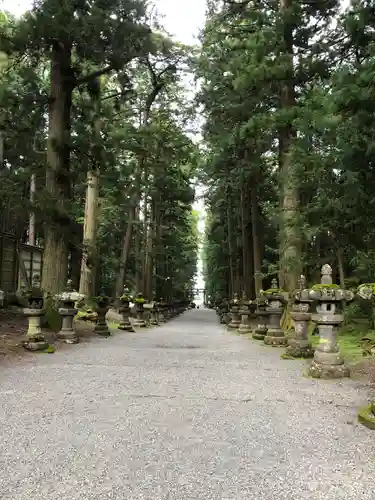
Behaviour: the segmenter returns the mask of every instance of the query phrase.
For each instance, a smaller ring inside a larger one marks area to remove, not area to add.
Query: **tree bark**
[[[284,54],[288,59],[284,79],[281,85],[281,106],[289,115],[287,123],[280,132],[279,148],[281,189],[281,219],[280,242],[280,287],[287,291],[291,292],[298,287],[298,279],[301,273],[300,229],[298,224],[299,208],[299,194],[295,171],[292,161],[292,147],[296,134],[292,124],[292,118],[291,113],[296,104],[295,100],[293,54],[293,25],[289,20],[289,10],[292,6],[294,0],[280,0],[280,11],[284,18]]]
[[[339,274],[340,286],[343,289],[345,289],[345,280],[344,265],[343,254],[343,250],[340,246],[336,251],[337,259],[338,270]]]
[[[45,232],[42,283],[42,287],[44,291],[53,295],[62,291],[66,283],[68,267],[68,238],[70,221],[66,213],[66,204],[70,197],[70,180],[69,176],[70,150],[70,120],[72,100],[73,83],[71,79],[71,48],[62,43],[54,42],[51,51],[51,99],[49,113],[49,126],[47,152],[46,190],[56,205],[55,214],[46,226]]]
[[[91,297],[95,295],[97,267],[97,252],[96,245],[98,222],[98,210],[99,188],[99,176],[97,171],[92,170],[87,173],[87,184],[83,236],[83,252],[81,266],[81,271],[79,292],[83,294],[87,297]]]
[[[93,137],[93,165],[91,169],[87,174],[87,181],[84,222],[83,237],[83,250],[81,266],[80,287],[78,291],[88,297],[96,296],[96,285],[98,280],[99,258],[97,246],[97,236],[99,221],[99,187],[100,179],[99,170],[102,165],[101,128],[101,109],[100,82],[98,82],[98,92],[92,98],[94,110],[92,133]]]
[[[32,211],[30,211],[29,218],[28,244],[31,245],[35,246],[36,244],[36,232],[35,213]],[[35,173],[31,175],[30,182],[30,194],[29,198],[31,203],[31,205],[34,201],[36,189],[36,175]]]
[[[233,261],[233,246],[232,215],[230,194],[227,194],[227,240],[229,259],[230,284],[229,289],[229,295],[232,296],[235,290],[234,262]]]
[[[133,228],[133,223],[135,215],[135,206],[133,205],[130,210],[129,219],[123,241],[122,249],[121,253],[119,270],[116,282],[116,288],[115,293],[117,298],[122,295],[125,282],[127,266],[128,259],[131,242],[132,238]]]
[[[147,257],[145,271],[145,292],[147,299],[151,301],[153,296],[153,287],[154,255],[155,225],[155,207],[154,200],[151,200],[149,214],[150,221],[148,229],[148,235],[146,243],[146,249],[145,249]]]
[[[260,246],[259,229],[259,210],[257,192],[257,186],[254,184],[252,184],[251,189],[251,216],[252,228],[253,250],[254,273],[255,291],[255,296],[258,297],[259,293],[262,288],[262,254]]]

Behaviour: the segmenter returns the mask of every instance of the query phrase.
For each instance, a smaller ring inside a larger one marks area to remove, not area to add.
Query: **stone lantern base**
[[[136,318],[133,324],[134,328],[146,328],[146,323],[143,318]]]
[[[58,310],[62,318],[62,326],[61,330],[57,334],[58,339],[65,343],[70,344],[75,344],[79,342],[79,339],[77,334],[73,328],[73,321],[74,317],[77,313],[77,309],[73,308],[66,308],[62,307]]]
[[[119,325],[118,329],[123,331],[134,332],[134,329],[128,317],[127,320],[122,319]]]
[[[287,339],[282,329],[280,328],[274,328],[270,327],[267,331],[266,335],[264,338],[264,344],[277,347],[282,346],[286,346],[287,344]]]
[[[338,365],[329,365],[318,363],[314,360],[311,365],[309,371],[309,375],[314,378],[329,379],[337,379],[341,378],[350,377],[350,371],[348,367],[344,364]]]
[[[310,367],[309,371],[309,375],[315,378],[329,379],[344,378],[350,376],[350,370],[344,363],[343,358],[338,349],[332,352],[324,351],[318,346],[314,354],[314,359]]]
[[[235,313],[231,313],[231,319],[227,326],[228,329],[238,329],[240,325],[241,322],[240,317],[239,315]]]
[[[246,313],[246,315],[242,315],[241,320],[241,322],[238,328],[238,332],[241,334],[247,334],[251,333],[252,330],[249,321],[249,317]]]
[[[297,358],[311,358],[314,356],[314,352],[309,342],[307,341],[301,342],[303,341],[297,341],[293,339],[289,339],[288,344],[286,351],[286,356]]]
[[[22,344],[24,348],[30,351],[44,351],[50,347],[44,336],[42,332],[41,325],[41,320],[45,313],[45,309],[41,309],[23,308],[24,315],[28,317],[28,329],[25,340]]]
[[[262,327],[258,325],[253,332],[252,337],[253,339],[258,340],[264,340],[267,333],[267,327]]]

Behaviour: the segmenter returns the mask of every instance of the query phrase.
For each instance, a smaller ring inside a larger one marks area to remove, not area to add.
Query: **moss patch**
[[[285,353],[281,355],[280,358],[284,360],[303,360],[308,358],[299,357],[296,357],[289,355]]]
[[[113,322],[111,321],[107,321],[107,324],[109,328],[114,329],[119,329],[120,323]]]
[[[370,404],[369,406],[363,407],[359,409],[358,416],[358,421],[365,426],[370,429],[375,430],[375,416],[372,412],[372,408]]]
[[[314,290],[331,289],[339,289],[340,287],[336,284],[314,284],[311,289]]]

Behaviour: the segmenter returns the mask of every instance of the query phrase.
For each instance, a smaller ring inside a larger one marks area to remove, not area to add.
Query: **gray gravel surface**
[[[240,336],[228,333],[218,325],[213,311],[199,310],[191,311],[161,327],[133,334],[117,332],[111,339],[97,339],[51,355],[36,354],[12,366],[0,367],[0,498],[16,500],[133,500],[211,500],[303,500],[363,500],[375,498],[374,434],[356,423],[356,408],[367,402],[369,395],[363,383],[356,381],[335,382],[315,381],[302,377],[306,362],[280,360],[280,349],[265,347]]]

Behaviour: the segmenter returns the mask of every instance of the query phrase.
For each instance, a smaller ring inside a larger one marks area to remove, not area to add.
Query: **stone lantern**
[[[65,291],[55,296],[59,306],[58,311],[62,318],[62,326],[60,331],[58,332],[57,337],[62,341],[68,344],[74,344],[80,342],[77,334],[73,327],[73,320],[78,311],[75,307],[76,302],[83,300],[85,296],[75,291],[72,286],[72,280],[68,280]]]
[[[224,299],[220,301],[218,308],[218,312],[221,324],[227,324],[228,317],[229,311],[229,303],[227,298],[224,298]]]
[[[268,313],[268,327],[266,335],[264,338],[264,343],[273,346],[285,346],[287,343],[287,339],[283,331],[280,326],[285,304],[287,302],[282,291],[278,287],[278,283],[275,277],[271,284],[271,289],[263,292],[267,299],[268,304],[266,310]]]
[[[238,332],[242,334],[247,334],[251,333],[252,329],[250,323],[250,316],[254,310],[252,301],[248,299],[246,292],[244,290],[242,297],[241,304],[239,312],[241,316],[241,322],[238,328]]]
[[[293,303],[291,315],[294,325],[294,333],[288,340],[288,346],[286,350],[286,355],[291,357],[302,358],[308,358],[313,356],[313,351],[309,342],[308,335],[308,328],[311,317],[309,310],[312,301],[309,297],[309,291],[306,287],[306,278],[301,274],[299,281],[299,288],[292,293]]]
[[[23,314],[28,318],[28,329],[26,335],[26,339],[23,343],[23,345],[27,350],[34,351],[45,351],[49,346],[49,345],[44,336],[41,326],[41,320],[45,313],[44,304],[44,295],[40,285],[40,279],[39,275],[34,275],[31,288],[23,292],[22,302],[24,303]]]
[[[166,321],[165,315],[164,313],[166,304],[165,303],[163,299],[161,298],[158,302],[157,304],[158,312],[159,323],[165,323]]]
[[[267,304],[268,306],[267,300],[261,291],[259,297],[255,300],[256,306],[255,315],[258,319],[258,326],[254,329],[252,337],[257,340],[264,340],[267,333],[267,326],[269,313],[267,310]]]
[[[240,310],[240,303],[237,292],[235,293],[231,302],[230,303],[230,308],[231,320],[227,327],[230,329],[238,329],[239,326],[241,321],[239,312]]]
[[[111,335],[107,325],[106,318],[107,311],[108,313],[110,300],[108,296],[102,294],[94,298],[95,304],[95,311],[97,315],[95,324],[94,328],[94,332],[101,336],[105,337],[109,337]]]
[[[119,329],[125,331],[134,332],[133,326],[130,321],[130,316],[131,310],[129,305],[132,299],[130,291],[125,285],[124,289],[123,294],[119,299],[120,304],[119,311],[121,315],[121,320],[119,325]]]
[[[158,305],[155,299],[151,304],[150,315],[150,325],[155,326],[159,326],[159,314]]]
[[[144,307],[145,299],[142,293],[138,293],[136,296],[135,300],[136,314],[136,318],[134,322],[134,327],[137,328],[144,328],[146,327],[146,323],[144,319]]]
[[[310,375],[315,378],[340,378],[349,376],[349,369],[344,365],[344,361],[339,349],[337,341],[337,334],[339,326],[343,323],[344,317],[342,313],[343,304],[354,299],[354,293],[340,289],[338,285],[332,284],[332,268],[327,264],[322,267],[321,274],[321,283],[312,287],[309,291],[309,298],[318,302],[316,309],[316,314],[312,314],[312,319],[317,323],[320,339],[314,354],[314,359],[309,371]]]

